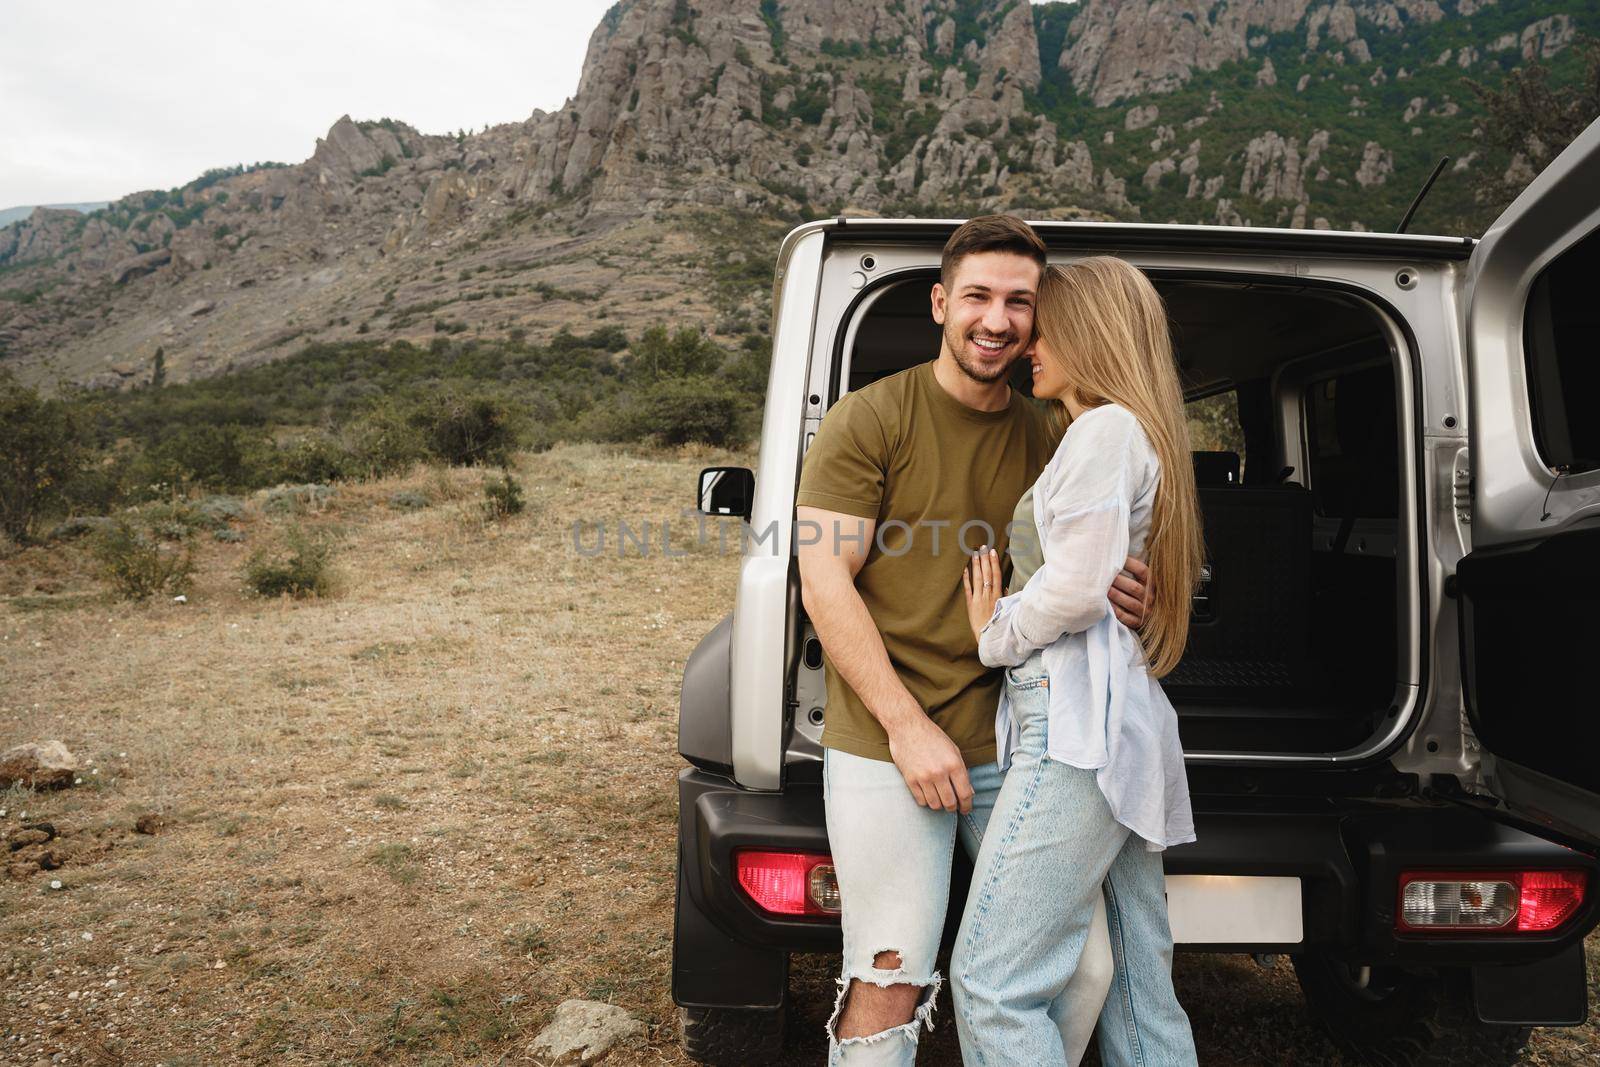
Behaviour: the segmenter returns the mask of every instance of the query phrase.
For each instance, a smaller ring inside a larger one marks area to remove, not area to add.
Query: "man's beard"
[[[950,350],[960,370],[973,381],[983,384],[990,384],[1006,377],[1015,361],[1014,357],[992,371],[974,365],[969,359],[967,352],[967,336],[957,332],[953,324],[946,323],[944,327],[944,339],[946,347]]]

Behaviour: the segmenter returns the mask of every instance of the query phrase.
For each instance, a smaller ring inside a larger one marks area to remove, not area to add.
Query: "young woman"
[[[1058,403],[1072,423],[1034,487],[1024,521],[1034,525],[1044,561],[1019,592],[999,598],[999,556],[981,549],[964,575],[970,617],[984,664],[1009,668],[996,725],[1000,767],[1009,767],[981,848],[952,960],[955,1005],[964,1058],[969,1065],[1060,1064],[1069,1059],[1049,1006],[1077,968],[1098,898],[1103,895],[1116,971],[1098,1025],[1101,1056],[1107,1067],[1195,1064],[1196,1055],[1188,1020],[1174,995],[1161,849],[1195,838],[1175,713],[1155,680],[1172,669],[1185,649],[1191,596],[1202,561],[1200,525],[1183,404],[1163,302],[1143,273],[1116,258],[1096,257],[1047,269],[1037,295],[1034,394]],[[1102,593],[1129,555],[1145,559],[1157,579],[1144,627],[1136,636],[1108,611]]]

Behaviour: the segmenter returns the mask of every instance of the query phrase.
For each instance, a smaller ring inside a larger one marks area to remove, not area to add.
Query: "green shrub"
[[[664,380],[653,384],[637,395],[631,413],[631,427],[641,436],[647,436],[664,445],[675,445],[693,442],[724,445],[736,440],[742,435],[741,425],[747,404],[726,382],[702,376],[689,378]]]
[[[525,427],[519,438],[519,443],[524,450],[534,453],[546,452],[555,446],[561,438],[560,430],[546,422],[535,422]]]
[[[624,366],[626,377],[631,381],[645,384],[672,378],[681,378],[711,374],[721,363],[726,353],[698,331],[686,326],[669,335],[664,326],[647,329],[631,347]]]
[[[731,361],[727,369],[727,380],[737,389],[758,398],[765,395],[771,360],[771,338],[756,334],[749,334],[743,338],[739,354]]]
[[[222,527],[228,522],[242,519],[244,512],[244,501],[239,497],[223,495],[208,495],[193,503],[193,508],[210,527],[217,528]]]
[[[144,530],[162,541],[185,541],[199,528],[212,526],[211,521],[188,503],[183,501],[164,501],[144,504],[128,513],[135,516]]]
[[[415,490],[397,490],[388,497],[387,504],[392,509],[400,511],[411,511],[424,509],[429,506],[430,502],[426,494]]]
[[[360,171],[358,177],[362,178],[371,177],[380,177],[395,166],[396,161],[389,154],[384,154],[378,164]]]
[[[482,507],[485,517],[492,521],[504,519],[522,513],[526,505],[522,484],[507,470],[503,470],[499,479],[487,479],[483,487],[484,497]]]
[[[431,454],[453,466],[474,466],[507,463],[517,437],[510,408],[499,398],[484,394],[446,391],[420,405],[413,418]]]
[[[335,493],[334,487],[312,483],[308,484],[280,486],[268,491],[261,506],[266,513],[275,515],[319,513]]]
[[[550,340],[548,346],[552,352],[562,355],[580,351],[589,351],[609,353],[620,352],[628,347],[628,338],[620,326],[600,326],[587,335],[575,335],[564,325]]]
[[[67,488],[79,474],[83,456],[79,445],[80,429],[75,411],[61,400],[43,398],[34,390],[19,384],[9,372],[0,371],[0,532],[19,542],[28,541],[41,517],[65,504]]]
[[[83,448],[83,463],[62,489],[62,497],[69,512],[84,515],[106,515],[120,508],[125,502],[125,485],[128,479],[130,453],[123,449],[94,456],[89,450],[94,446],[80,437],[79,441]]]
[[[353,466],[351,458],[338,441],[324,434],[298,438],[288,445],[279,447],[274,458],[273,481],[299,484],[312,483],[328,483],[348,476]]]
[[[55,526],[44,536],[47,541],[71,540],[92,533],[99,533],[115,521],[107,517],[91,516],[71,516]]]
[[[120,599],[142,600],[158,593],[181,593],[187,589],[193,574],[193,558],[189,549],[170,546],[124,517],[113,521],[97,535],[92,553],[99,564],[102,576]]]
[[[364,479],[373,479],[404,470],[427,456],[427,447],[417,422],[395,402],[385,400],[380,402],[352,420],[343,431],[343,441],[347,463],[348,476]]]
[[[333,554],[333,543],[328,535],[308,531],[297,525],[286,528],[276,545],[254,551],[245,563],[244,578],[247,586],[257,594],[264,597],[292,596],[298,598],[312,596],[328,596],[332,590],[331,566]]]
[[[158,492],[166,488],[182,489],[200,487],[221,490],[247,489],[273,482],[271,467],[275,461],[275,451],[259,432],[236,424],[212,424],[202,422],[179,427],[147,447],[134,464],[130,477],[146,492]]]
[[[633,399],[626,396],[620,399],[612,399],[593,405],[570,421],[571,435],[578,440],[621,442],[635,440],[639,437],[637,404]]]

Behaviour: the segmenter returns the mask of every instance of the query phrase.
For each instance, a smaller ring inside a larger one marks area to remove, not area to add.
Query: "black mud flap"
[[[690,1007],[773,1009],[782,1006],[787,986],[788,954],[778,951],[750,946],[729,937],[698,908],[687,891],[680,864],[676,897],[672,976],[672,995],[677,1006]]]
[[[1494,966],[1476,966],[1471,969],[1474,1005],[1479,1020],[1485,1023],[1519,1026],[1578,1026],[1587,1019],[1587,985],[1583,942],[1579,941],[1551,957],[1529,964]]]

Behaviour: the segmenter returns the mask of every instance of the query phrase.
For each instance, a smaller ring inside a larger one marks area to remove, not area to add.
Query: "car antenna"
[[[1403,217],[1395,232],[1402,233],[1406,231],[1418,208],[1445,167],[1450,161],[1450,156],[1443,156],[1421,188]]]

